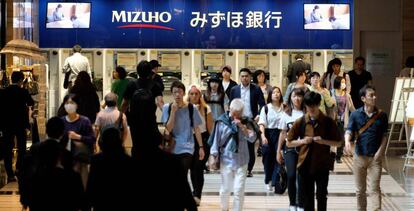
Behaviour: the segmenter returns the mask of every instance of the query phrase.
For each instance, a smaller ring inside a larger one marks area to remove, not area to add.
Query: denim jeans
[[[284,154],[285,163],[287,172],[288,188],[288,192],[290,204],[290,206],[296,206],[303,207],[303,193],[301,187],[301,186],[298,182],[297,171],[298,153],[295,148],[286,148]]]

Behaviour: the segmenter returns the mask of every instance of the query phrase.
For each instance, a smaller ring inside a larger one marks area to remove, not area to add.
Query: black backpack
[[[137,88],[133,94],[130,103],[130,114],[135,118],[139,118],[135,120],[147,120],[144,118],[149,116],[154,113],[155,100],[151,90],[153,88],[154,84],[152,81],[148,81],[148,82],[145,87],[141,85],[139,81],[137,81],[136,84]]]

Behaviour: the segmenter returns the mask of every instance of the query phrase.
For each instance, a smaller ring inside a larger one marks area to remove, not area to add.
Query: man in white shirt
[[[81,53],[82,49],[80,45],[75,45],[73,48],[73,55],[72,55],[66,59],[63,68],[63,73],[67,74],[70,70],[71,72],[69,76],[69,86],[68,84],[69,89],[72,87],[77,76],[81,71],[85,71],[92,77],[91,73],[91,69],[87,57],[83,56]]]

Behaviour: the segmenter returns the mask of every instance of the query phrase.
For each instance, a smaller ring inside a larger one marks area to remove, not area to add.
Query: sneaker
[[[195,196],[193,197],[195,202],[197,206],[200,206],[201,201],[200,198],[199,198]]]
[[[298,207],[295,209],[298,211],[304,211],[304,208]]]
[[[247,173],[247,177],[253,177],[253,175],[251,171],[250,171]]]
[[[336,161],[336,163],[341,164],[339,163],[343,163],[342,162],[341,158],[337,158]]]
[[[271,182],[267,183],[269,184],[265,184],[265,187],[267,191],[272,192],[273,190],[273,185],[272,187]]]
[[[296,206],[289,206],[289,211],[297,211],[297,210]]]

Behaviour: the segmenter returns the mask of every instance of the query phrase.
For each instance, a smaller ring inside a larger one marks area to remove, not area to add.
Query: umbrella
[[[16,56],[19,56],[28,58],[39,61],[45,61],[46,59],[42,54],[39,48],[35,43],[25,40],[18,39],[14,39],[14,40],[9,41],[5,46],[0,52],[2,54],[12,54]]]

